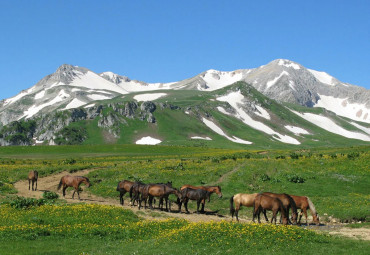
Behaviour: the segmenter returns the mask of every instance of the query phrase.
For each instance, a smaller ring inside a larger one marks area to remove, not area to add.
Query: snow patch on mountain
[[[235,109],[237,113],[233,116],[239,119],[247,125],[253,128],[273,136],[273,138],[279,141],[284,143],[295,144],[300,144],[300,142],[294,138],[289,136],[280,134],[269,127],[263,123],[258,121],[256,121],[249,116],[239,105],[243,105],[244,96],[241,93],[239,89],[237,92],[232,92],[225,96],[219,97],[216,99],[219,101],[227,102]],[[221,112],[225,113],[226,111],[223,109]]]
[[[242,79],[242,72],[238,71],[226,72],[209,69],[211,70],[206,71],[203,76],[202,79],[206,82],[207,88],[205,89],[199,86],[198,87],[199,90],[213,91],[224,87],[232,84]]]
[[[271,80],[266,83],[266,87],[265,90],[268,90],[271,86],[275,85],[278,80],[284,75],[290,76],[289,75],[289,73],[285,71],[283,71],[280,75],[276,77],[272,80]]]
[[[113,98],[113,96],[104,95],[98,94],[91,94],[87,96],[92,100],[96,101],[101,100],[105,100]]]
[[[143,137],[135,142],[136,144],[143,145],[155,145],[161,143],[162,141],[158,139],[150,137],[151,136],[145,136],[147,137]]]
[[[84,102],[78,99],[79,98],[74,98],[63,110],[71,109],[80,107],[81,106],[86,104],[86,102]]]
[[[213,140],[209,137],[202,137],[198,136],[194,136],[190,138],[192,139],[196,139],[205,140],[210,140],[208,141]]]
[[[335,113],[338,115],[346,117],[355,120],[370,123],[370,109],[367,108],[365,104],[351,103],[348,102],[348,98],[337,98],[332,96],[328,96],[320,95],[319,94],[320,98],[317,103],[313,106],[316,107],[322,107]]]
[[[264,118],[269,120],[271,119],[269,113],[262,107],[258,105],[256,105],[256,107],[258,111],[254,112],[257,115]]]
[[[312,73],[317,80],[323,83],[331,86],[335,86],[334,78],[325,72],[321,72],[310,69],[307,70]]]
[[[4,105],[2,106],[5,106],[13,103],[17,101],[25,96],[30,94],[31,93],[32,93],[35,88],[33,87],[30,88],[30,89],[23,91],[17,95],[11,98],[4,100]]]
[[[334,133],[348,138],[361,140],[366,141],[370,141],[370,136],[360,133],[352,131],[347,130],[343,128],[327,117],[318,115],[317,114],[307,113],[300,113],[296,111],[292,110],[291,111],[306,120],[332,133]]]
[[[89,70],[86,74],[82,74],[78,76],[76,76],[70,85],[73,86],[80,87],[84,87],[89,89],[100,90],[104,90],[113,91],[122,94],[126,94],[129,92],[111,82],[94,73],[90,71]]]
[[[297,64],[288,60],[280,59],[278,63],[278,65],[283,66],[290,68],[295,68],[293,69],[299,70],[300,68],[301,67]]]
[[[236,143],[245,144],[252,144],[252,142],[246,141],[234,136],[232,137],[230,137],[224,133],[224,131],[213,122],[203,117],[202,120],[205,125],[218,134],[225,137],[226,138],[231,141]]]
[[[351,122],[349,123],[361,130],[365,132],[370,135],[370,128],[365,127],[354,122]]]
[[[53,99],[48,102],[45,103],[40,105],[32,105],[29,109],[24,112],[24,115],[17,119],[22,119],[24,116],[26,119],[31,117],[37,113],[44,108],[48,106],[54,105],[65,100],[67,98],[71,96],[68,94],[63,90],[61,90],[57,96]]]
[[[295,134],[310,134],[309,132],[302,128],[294,126],[289,125],[285,125],[287,126],[283,126],[290,131]]]
[[[133,99],[134,99],[139,102],[142,101],[153,101],[167,95],[166,93],[150,93],[146,94],[140,94],[133,97]]]
[[[34,96],[35,100],[37,100],[43,98],[45,94],[45,90],[43,90],[41,91],[35,95],[35,98]]]

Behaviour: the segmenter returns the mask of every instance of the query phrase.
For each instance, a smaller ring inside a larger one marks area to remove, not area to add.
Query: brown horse
[[[271,219],[271,224],[275,219],[275,225],[276,223],[276,217],[279,210],[282,216],[282,221],[284,225],[288,225],[288,216],[286,210],[283,205],[283,204],[280,200],[280,199],[261,194],[258,194],[255,199],[254,205],[253,218],[253,223],[254,221],[256,216],[258,216],[258,223],[260,223],[260,213],[265,211],[266,210],[270,210],[274,213]]]
[[[222,199],[223,194],[222,196],[221,187],[219,186],[194,186],[186,184],[181,187],[180,190],[181,191],[186,188],[199,189],[205,190],[211,193],[216,193],[220,199],[221,197]],[[209,195],[209,201],[207,202],[210,202],[210,197]]]
[[[75,188],[72,196],[72,199],[74,199],[74,195],[76,191],[78,195],[79,200],[80,199],[79,192],[79,187],[81,183],[83,183],[88,187],[92,186],[88,178],[83,176],[75,176],[67,175],[62,177],[58,186],[58,191],[63,185],[63,197],[65,197],[65,192],[66,188],[71,187]]]
[[[153,209],[153,205],[152,207],[154,197],[159,197],[160,201],[164,201],[162,200],[165,199],[166,205],[166,211],[168,211],[168,199],[170,194],[174,194],[175,195],[179,198],[181,196],[180,192],[176,189],[164,184],[147,184],[143,189],[141,195],[141,200],[145,200],[149,197],[149,205],[150,209]],[[162,202],[162,206],[160,202],[159,208],[163,208],[163,204]],[[141,203],[139,203],[139,210],[141,206]]]
[[[197,213],[202,212],[204,212],[205,202],[205,201],[211,194],[211,192],[201,189],[183,188],[185,189],[181,190],[181,200],[179,204],[179,211],[181,214],[181,206],[183,202],[184,204],[186,212],[187,213],[189,213],[187,205],[189,200],[196,200],[197,202]],[[199,211],[200,204],[202,204],[202,206],[201,211]]]
[[[120,192],[120,204],[123,205],[124,205],[124,201],[123,197],[126,193],[130,191],[131,187],[135,183],[127,180],[123,180],[118,183],[116,190]]]
[[[235,213],[237,221],[239,221],[238,217],[238,213],[240,209],[241,206],[249,207],[253,207],[255,199],[258,194],[258,193],[249,194],[239,193],[237,194],[236,194],[230,198],[230,212],[232,216],[232,221]],[[234,202],[235,204],[235,209],[234,206]]]
[[[312,214],[314,223],[318,225],[320,224],[319,218],[314,205],[310,199],[308,197],[304,196],[300,196],[290,195],[296,203],[297,207],[301,209],[299,220],[298,219],[298,224],[300,224],[303,212],[305,214],[306,222],[307,226],[308,225],[307,216],[307,209],[310,209]]]
[[[29,187],[29,191],[30,189],[31,183],[32,181],[32,191],[37,190],[37,185],[38,175],[38,171],[37,171],[33,170],[35,171],[30,171],[28,175]],[[34,182],[36,185],[35,190],[34,187]]]
[[[292,197],[287,194],[283,193],[284,194],[279,194],[268,192],[264,192],[261,194],[266,195],[272,197],[277,198],[282,202],[287,212],[287,213],[289,217],[289,211],[291,207],[292,209],[292,224],[297,224],[297,218],[298,216],[296,204]]]

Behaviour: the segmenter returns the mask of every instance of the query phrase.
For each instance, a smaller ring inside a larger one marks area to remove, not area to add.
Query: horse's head
[[[282,220],[283,225],[288,225],[288,218],[287,217],[283,217]]]
[[[317,213],[313,215],[313,220],[315,224],[320,225],[319,217]]]
[[[86,177],[85,176],[83,182],[88,188],[92,186],[92,185],[88,178]]]
[[[215,191],[219,198],[222,198],[223,194],[222,196],[221,187],[219,186],[217,186],[215,190]]]
[[[296,212],[292,212],[292,219],[291,217],[292,224],[296,225],[297,223],[298,213]]]

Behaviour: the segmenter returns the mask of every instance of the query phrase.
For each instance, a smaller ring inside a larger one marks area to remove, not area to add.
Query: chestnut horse
[[[285,208],[288,215],[289,217],[289,211],[291,207],[292,209],[292,224],[297,224],[297,216],[298,218],[297,208],[296,204],[292,197],[287,194],[283,193],[284,194],[279,194],[268,192],[264,192],[261,194],[276,198],[280,199],[280,200]]]
[[[266,210],[270,210],[274,213],[271,219],[271,224],[275,219],[275,225],[276,223],[276,217],[279,210],[282,216],[282,221],[284,225],[288,225],[288,216],[285,208],[280,200],[280,199],[261,194],[258,194],[255,199],[254,205],[253,218],[253,223],[254,221],[256,216],[258,216],[258,223],[260,223],[260,213],[265,211]]]
[[[300,196],[290,195],[296,203],[297,207],[301,209],[300,216],[298,222],[298,224],[300,224],[303,212],[305,214],[306,222],[307,226],[308,225],[307,216],[307,209],[310,209],[312,214],[314,223],[319,225],[320,224],[318,215],[315,208],[314,204],[312,202],[308,197],[304,196]]]
[[[219,186],[194,186],[186,184],[187,185],[183,185],[180,189],[180,191],[186,188],[199,189],[205,190],[211,193],[215,193],[217,194],[219,198],[223,198],[222,197],[221,187]],[[210,197],[209,195],[209,201],[207,202],[210,202]]]
[[[32,181],[32,191],[37,190],[37,185],[38,175],[38,171],[33,170],[35,171],[30,171],[28,175],[29,187],[29,191],[30,189],[30,185]],[[34,187],[34,182],[36,185],[35,190]]]
[[[249,194],[239,193],[237,194],[236,194],[230,198],[230,212],[232,216],[232,221],[235,213],[237,221],[239,221],[238,217],[238,213],[240,209],[241,206],[249,207],[253,207],[255,199],[258,194],[258,193]],[[235,209],[234,206],[234,202],[235,204]]]
[[[124,201],[123,197],[126,193],[130,191],[131,187],[135,183],[127,180],[123,180],[118,183],[116,190],[120,192],[120,204],[123,205],[124,205]]]
[[[74,189],[73,196],[72,194],[72,199],[74,199],[74,195],[76,191],[77,192],[79,200],[80,200],[79,191],[79,187],[81,183],[83,183],[88,187],[92,186],[88,178],[83,176],[75,176],[67,175],[62,177],[58,186],[58,191],[63,185],[63,197],[65,197],[65,190],[69,187],[73,187]]]

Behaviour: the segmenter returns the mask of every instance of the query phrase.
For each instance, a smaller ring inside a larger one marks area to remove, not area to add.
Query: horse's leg
[[[267,216],[267,210],[264,209],[263,212],[266,222],[269,222]]]
[[[35,190],[36,192],[37,188],[37,178],[35,181],[35,187],[36,185]]]
[[[197,200],[197,212],[196,210],[197,214],[199,214],[199,209],[201,201],[202,200]]]
[[[238,215],[240,208],[240,204],[235,204],[235,215],[238,222],[239,222]]]
[[[308,220],[307,213],[307,209],[305,208],[304,207],[303,212],[304,213],[306,220],[306,225],[308,225]]]
[[[120,191],[120,195],[119,196],[120,200],[120,204],[123,205],[123,192]]]
[[[273,215],[271,220],[271,224],[273,221],[274,220],[276,226],[277,211],[273,211]]]
[[[184,203],[185,208],[186,212],[186,213],[190,213],[188,210],[188,205],[187,207],[189,199],[186,199]]]
[[[67,187],[66,185],[63,185],[63,198],[65,198],[65,191]]]
[[[299,215],[298,224],[302,223],[301,222],[301,219],[303,215],[303,210],[302,208]]]

